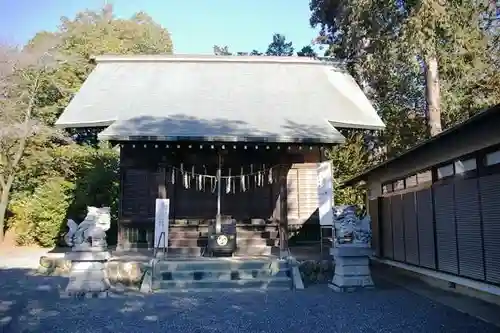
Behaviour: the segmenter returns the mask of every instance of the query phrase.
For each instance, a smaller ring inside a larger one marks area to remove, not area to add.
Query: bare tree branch
[[[0,191],[0,244],[3,239],[3,229],[10,193],[22,158],[25,152],[28,143],[28,139],[34,135],[42,133],[45,129],[39,125],[34,116],[40,94],[42,79],[52,64],[56,64],[57,60],[51,53],[54,49],[54,44],[44,48],[36,48],[28,46],[21,50],[4,45],[0,45]]]

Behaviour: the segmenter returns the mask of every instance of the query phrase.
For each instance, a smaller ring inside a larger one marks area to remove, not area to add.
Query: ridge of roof
[[[321,65],[323,66],[334,65],[343,69],[343,62],[334,59],[329,57],[318,57],[314,58],[294,56],[222,56],[214,55],[192,54],[179,54],[171,55],[167,54],[149,55],[113,55],[108,55],[91,56],[91,59],[97,63],[108,63],[127,62],[140,63],[151,62],[155,63],[174,62],[182,62],[229,63],[271,63]]]

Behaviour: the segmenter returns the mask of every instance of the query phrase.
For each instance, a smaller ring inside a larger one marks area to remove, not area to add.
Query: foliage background
[[[108,206],[112,207],[112,226],[108,233],[108,243],[116,244],[116,228],[119,170],[119,149],[110,147],[107,143],[96,144],[96,130],[80,129],[69,133],[30,136],[22,159],[16,170],[16,177],[10,194],[6,227],[15,232],[16,242],[20,245],[37,244],[48,247],[59,244],[66,229],[66,219],[71,218],[79,222],[86,214],[87,205]],[[44,48],[49,42],[55,42],[57,53],[63,55],[66,61],[45,72],[41,80],[41,88],[36,95],[36,111],[33,119],[51,128],[66,105],[79,88],[94,66],[89,59],[93,56],[103,54],[134,54],[139,53],[156,54],[160,53],[167,54],[172,53],[173,49],[169,32],[156,23],[146,13],[138,13],[129,19],[114,19],[111,6],[106,6],[100,11],[85,11],[78,14],[74,19],[62,18],[59,30],[52,33],[43,31],[39,33],[25,46],[23,51],[29,52]]]
[[[327,154],[334,164],[335,200],[337,204],[364,204],[364,188],[340,188],[340,184],[373,164],[397,155],[429,136],[425,68],[428,57],[436,58],[439,65],[441,100],[440,120],[444,129],[459,123],[489,105],[500,103],[500,22],[490,1],[447,0],[392,1],[388,0],[310,0],[311,25],[322,29],[316,42],[326,46],[325,55],[343,61],[347,69],[371,100],[388,127],[384,132],[340,129],[347,139],[345,144],[331,148]],[[23,157],[16,169],[15,181],[10,192],[6,227],[16,231],[17,243],[53,246],[59,242],[64,231],[66,218],[79,220],[84,216],[86,205],[112,206],[113,226],[108,235],[111,244],[116,241],[116,221],[118,190],[118,150],[96,140],[98,130],[80,129],[65,134],[55,131],[50,134],[38,133],[29,137]],[[169,32],[145,13],[138,13],[128,19],[115,19],[111,5],[99,11],[83,11],[74,18],[62,18],[59,30],[55,32],[40,32],[24,47],[24,51],[35,51],[56,41],[57,51],[67,60],[44,73],[36,96],[34,120],[48,128],[52,128],[57,118],[93,68],[90,56],[102,54],[169,54],[173,52],[173,44]],[[234,54],[260,56],[270,55],[289,56],[297,50],[297,56],[316,57],[315,47],[308,45],[298,49],[280,33],[272,36],[268,50],[248,50]],[[233,55],[228,46],[214,46],[214,54]]]

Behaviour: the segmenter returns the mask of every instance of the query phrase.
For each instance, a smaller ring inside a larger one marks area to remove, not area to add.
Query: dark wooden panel
[[[392,224],[393,230],[394,261],[395,260],[403,262],[405,261],[405,250],[404,229],[403,210],[403,206],[402,202],[401,195],[395,195],[390,197],[391,199]]]
[[[154,216],[154,211],[155,199],[157,194],[156,179],[156,173],[152,173],[148,170],[142,169],[130,169],[124,168],[123,173],[122,196],[122,216],[130,216],[149,217]]]
[[[379,225],[379,203],[382,198],[377,198],[369,200],[368,212],[371,219],[372,236],[372,240],[371,244],[376,256],[380,257],[382,253],[381,250],[380,223]]]
[[[415,201],[415,192],[410,192],[402,195],[403,206],[404,224],[404,234],[405,246],[406,262],[411,264],[418,265],[419,263],[418,233],[417,220],[416,206]]]
[[[179,177],[175,184],[175,199],[174,203],[175,207],[175,219],[188,219],[192,218],[201,219],[211,219],[215,218],[217,211],[217,192],[212,190],[208,185],[205,190],[200,191],[196,187],[189,185],[187,188],[182,181],[182,177]]]
[[[500,284],[500,175],[498,174],[493,175],[480,178],[480,196],[482,216],[485,260],[486,276],[486,280],[493,283]]]
[[[433,205],[432,190],[429,188],[415,192],[416,198],[417,223],[419,247],[419,262],[420,266],[433,269],[436,269],[435,250],[434,220],[433,213]]]
[[[457,233],[459,268],[459,275],[482,280],[485,278],[484,273],[484,268],[483,247],[481,231],[481,221],[479,197],[478,186],[478,179],[467,179],[455,181],[455,217]]]
[[[392,225],[391,202],[390,197],[383,197],[382,200],[382,211],[381,218],[382,242],[383,242],[382,253],[383,257],[390,259],[394,258],[393,244]]]
[[[436,233],[438,264],[438,269],[442,271],[457,274],[459,273],[458,268],[457,243],[456,234],[455,216],[454,191],[454,184],[446,184],[444,185],[438,185],[434,186],[434,199],[436,226]]]

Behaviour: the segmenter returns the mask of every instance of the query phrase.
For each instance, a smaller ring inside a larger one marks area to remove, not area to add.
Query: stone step
[[[237,246],[243,248],[254,246],[279,246],[279,240],[277,239],[247,238],[243,238],[237,237]],[[180,238],[172,239],[172,237],[169,241],[169,246],[172,247],[205,247],[207,244],[207,238]]]
[[[254,230],[237,229],[237,234],[238,238],[252,238],[273,239],[277,239],[279,238],[279,234],[277,230],[266,231]]]
[[[277,259],[273,260],[265,259],[241,258],[195,258],[185,260],[187,259],[173,260],[175,259],[159,260],[155,265],[155,272],[173,272],[186,271],[190,272],[197,271],[215,271],[254,270],[270,270],[275,272],[288,269],[288,265],[286,261]]]
[[[215,219],[211,220],[182,220],[176,219],[178,220],[170,220],[169,226],[182,227],[189,227],[193,228],[200,227],[207,227],[212,224],[215,223]],[[254,218],[256,219],[236,220],[236,225],[258,225],[256,226],[265,225],[278,225],[278,222],[276,220],[264,219]]]
[[[248,255],[259,256],[267,256],[272,255],[279,256],[279,247],[275,246],[259,245],[253,245],[249,246],[238,246],[238,247],[235,252],[235,255],[240,256]]]
[[[197,230],[191,230],[187,228],[170,228],[169,235],[169,239],[176,239],[205,238],[209,235],[207,230],[203,231]],[[269,231],[255,230],[247,230],[243,228],[237,228],[237,234],[238,238],[251,238],[274,239],[278,239],[279,236],[278,231],[274,230]]]
[[[248,230],[264,230],[262,229],[273,231],[278,230],[278,223],[237,223],[236,226],[238,228]],[[210,225],[188,225],[170,224],[169,227],[170,230],[188,230],[204,232],[208,231]]]
[[[205,248],[203,247],[176,247],[170,246],[167,252],[167,256],[171,255],[174,256],[199,257],[201,257],[205,252]]]
[[[272,289],[276,288],[291,289],[292,286],[290,278],[273,278],[267,279],[238,280],[229,280],[225,281],[215,280],[173,280],[169,281],[161,280],[157,280],[153,281],[153,289],[170,290],[168,289],[179,290],[177,289],[185,290],[208,289],[245,289],[249,288],[254,289]]]
[[[175,239],[179,238],[184,239],[193,238],[197,239],[198,238],[206,238],[208,234],[208,230],[202,231],[196,230],[192,230],[185,228],[170,228],[169,233],[169,239]]]
[[[278,271],[274,271],[269,269],[251,270],[246,269],[244,270],[211,270],[189,271],[158,272],[156,278],[165,281],[173,281],[179,280],[186,281],[213,280],[222,281],[245,280],[279,278],[290,278],[290,269],[283,269]]]
[[[198,247],[202,248],[206,246],[207,244],[207,238],[189,238],[181,239],[183,238],[172,239],[172,237],[169,241],[169,246],[172,248],[196,247]]]
[[[277,246],[257,245],[242,246],[238,246],[233,255],[242,256],[247,255],[258,256],[279,255],[279,249]],[[203,247],[189,247],[171,246],[168,250],[168,255],[179,256],[183,255],[190,257],[196,257],[204,255],[207,250]]]
[[[240,224],[242,225],[237,225],[237,232],[277,232],[278,230],[278,225],[271,224],[265,225],[249,225],[251,224],[246,225]]]
[[[208,292],[212,293],[216,292],[217,294],[224,293],[236,293],[240,295],[243,293],[253,293],[251,294],[260,293],[265,293],[267,294],[271,292],[280,292],[292,290],[290,286],[279,287],[274,285],[272,288],[265,289],[259,288],[252,288],[248,287],[242,288],[194,288],[187,289],[185,288],[157,289],[153,291],[156,293],[162,293],[173,294],[180,293],[178,294],[193,293],[201,293]]]
[[[275,247],[279,246],[279,239],[275,239],[253,238],[247,238],[237,237],[237,246],[240,248],[255,247],[260,246]]]

